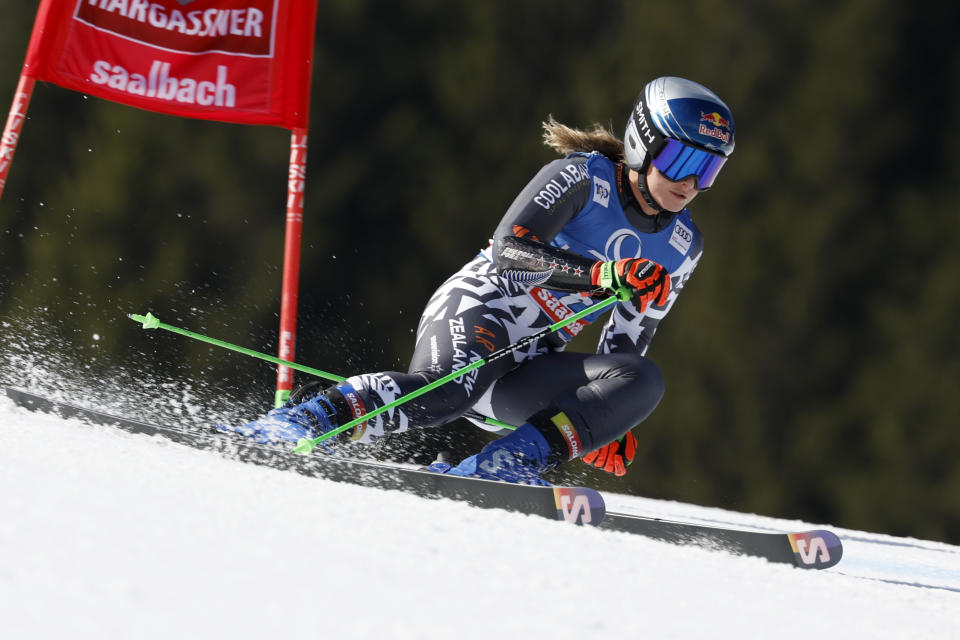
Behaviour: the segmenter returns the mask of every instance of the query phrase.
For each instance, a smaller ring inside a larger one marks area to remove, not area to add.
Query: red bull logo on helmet
[[[731,135],[730,130],[731,129],[729,121],[716,112],[707,113],[701,112],[700,121],[698,132],[699,134],[711,137],[719,140],[726,144],[730,142]],[[708,122],[714,126],[710,128],[705,122]]]
[[[716,112],[707,113],[701,112],[700,119],[701,122],[709,122],[715,126],[724,128],[728,130],[730,129],[730,125],[729,121]]]

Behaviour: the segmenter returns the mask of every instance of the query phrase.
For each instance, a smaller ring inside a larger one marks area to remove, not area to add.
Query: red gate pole
[[[291,135],[284,255],[278,358],[293,363],[296,339],[300,257],[301,247],[307,152],[307,128],[293,128]],[[286,366],[278,365],[274,406],[280,406],[288,399],[293,388],[293,371]]]
[[[21,74],[18,85],[0,142],[0,198],[2,196],[6,181],[27,112],[28,107],[35,83],[34,78]]]

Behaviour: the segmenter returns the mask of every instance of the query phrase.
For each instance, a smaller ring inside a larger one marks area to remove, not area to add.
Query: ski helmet
[[[643,172],[650,161],[669,179],[678,181],[690,176],[695,178],[698,190],[706,190],[710,187],[735,145],[734,124],[729,107],[714,93],[698,83],[678,77],[660,77],[648,83],[638,97],[628,121],[624,138],[626,164],[631,168]]]

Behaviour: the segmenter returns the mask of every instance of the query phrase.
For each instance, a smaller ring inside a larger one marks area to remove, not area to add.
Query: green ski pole
[[[619,287],[614,295],[595,305],[590,306],[531,335],[523,338],[489,355],[450,373],[385,405],[360,416],[349,422],[313,439],[301,438],[293,449],[294,453],[308,454],[312,452],[317,444],[348,430],[373,417],[412,400],[432,390],[483,366],[527,346],[553,332],[569,325],[585,316],[601,310],[621,300],[628,300],[632,294],[627,287]]]

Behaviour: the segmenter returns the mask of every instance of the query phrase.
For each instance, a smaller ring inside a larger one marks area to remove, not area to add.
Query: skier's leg
[[[327,396],[338,406],[348,410],[349,420],[393,402],[398,398],[480,359],[490,346],[499,349],[506,345],[507,332],[502,322],[489,313],[480,313],[482,307],[475,307],[453,317],[442,316],[423,326],[408,372],[383,372],[363,374],[351,377],[327,391]],[[516,365],[511,358],[503,358],[478,368],[402,405],[373,417],[355,429],[351,435],[352,440],[367,442],[391,433],[401,433],[411,427],[427,428],[446,424],[466,412],[494,381],[510,371]]]
[[[550,353],[530,361],[501,379],[490,392],[489,405],[496,418],[522,424],[517,430],[485,446],[480,453],[466,459],[448,473],[535,484],[541,484],[540,473],[609,443],[649,416],[661,399],[664,391],[663,377],[654,363],[636,354],[591,355],[572,353]]]
[[[511,424],[521,424],[540,412],[563,412],[569,417],[576,430],[585,451],[592,451],[617,439],[649,417],[664,396],[665,384],[661,372],[652,360],[633,353],[617,353],[597,355],[568,352],[553,352],[527,362],[499,380],[489,394],[493,416]]]

